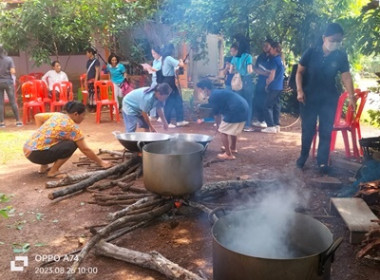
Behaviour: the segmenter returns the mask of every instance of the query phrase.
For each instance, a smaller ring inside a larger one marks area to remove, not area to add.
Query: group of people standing
[[[281,44],[268,38],[263,44],[263,53],[258,56],[255,65],[253,65],[253,59],[249,52],[249,44],[244,40],[235,43],[231,46],[230,51],[232,58],[227,58],[225,70],[226,78],[226,88],[232,90],[233,77],[236,72],[240,74],[242,82],[242,89],[236,92],[240,95],[248,102],[248,112],[247,119],[245,124],[244,131],[253,131],[252,126],[262,128],[261,132],[272,133],[277,133],[281,127],[279,122],[281,106],[280,105],[280,95],[283,89],[283,85],[285,69],[282,54]],[[253,76],[254,73],[258,75],[256,89],[253,82]]]
[[[181,94],[176,85],[176,69],[184,66],[184,61],[173,58],[174,46],[170,43],[162,49],[156,47],[152,47],[151,52],[154,59],[152,65],[146,64],[142,64],[143,68],[147,71],[152,74],[152,82],[150,86],[137,89],[134,90],[124,97],[122,103],[122,110],[123,118],[127,132],[134,132],[138,127],[145,131],[155,131],[150,120],[155,119],[163,123],[164,129],[173,128],[180,126],[185,126],[189,124],[184,118],[183,102]],[[174,110],[176,120],[175,124],[171,124],[172,114]]]

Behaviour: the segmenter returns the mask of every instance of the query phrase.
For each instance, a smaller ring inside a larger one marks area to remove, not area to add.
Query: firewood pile
[[[380,179],[375,181],[363,183],[360,184],[360,188],[356,196],[362,198],[368,205],[375,214],[380,215]]]
[[[373,224],[374,223],[374,228],[367,233],[365,238],[362,242],[362,249],[357,253],[357,257],[361,258],[365,257],[373,259],[380,260],[380,220],[372,220]],[[360,183],[360,188],[356,196],[361,197],[369,206],[373,212],[379,216],[380,214],[380,180],[364,183]],[[375,227],[376,223],[379,227]]]
[[[76,255],[67,275],[67,279],[75,279],[78,269],[89,253],[93,250],[96,255],[106,256],[158,271],[170,279],[203,280],[207,278],[200,270],[197,274],[179,266],[155,251],[146,253],[116,246],[111,242],[134,230],[147,226],[165,214],[174,215],[176,208],[181,206],[195,208],[208,214],[210,219],[216,221],[213,209],[223,205],[211,202],[213,198],[221,196],[228,192],[238,192],[243,189],[264,187],[263,181],[257,180],[239,180],[225,181],[206,184],[192,196],[180,198],[164,197],[152,193],[143,188],[134,185],[136,180],[142,173],[142,159],[138,155],[112,151],[100,150],[100,154],[106,154],[115,165],[107,170],[97,170],[84,158],[75,163],[79,167],[83,166],[87,168],[86,172],[74,175],[69,175],[61,180],[46,182],[46,188],[65,187],[52,192],[47,196],[53,200],[65,199],[85,191],[91,192],[91,199],[88,203],[106,207],[117,205],[123,209],[107,214],[108,223],[89,227],[92,236],[82,248],[61,256],[62,259],[68,256]],[[55,260],[43,264],[42,266],[54,264]]]
[[[375,228],[374,228],[367,233],[365,238],[362,242],[362,249],[357,253],[357,257],[360,258],[366,257],[372,259],[376,260],[380,260],[380,220],[372,220],[372,222],[377,223],[379,227]]]

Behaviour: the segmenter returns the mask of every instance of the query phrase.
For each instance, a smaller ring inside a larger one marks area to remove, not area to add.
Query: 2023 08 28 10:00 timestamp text
[[[71,267],[36,267],[35,270],[35,274],[42,274],[40,275],[47,274],[73,274],[74,271],[73,271]],[[79,267],[76,272],[78,274],[97,274],[98,272],[98,268],[96,267]]]

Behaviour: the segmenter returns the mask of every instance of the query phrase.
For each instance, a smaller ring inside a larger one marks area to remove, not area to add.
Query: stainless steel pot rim
[[[197,141],[202,142],[209,142],[213,140],[213,136],[208,135],[204,134],[185,133],[184,133],[176,133],[171,135],[173,140],[187,140],[197,142]]]
[[[168,134],[159,133],[147,132],[135,132],[133,133],[121,133],[116,135],[116,138],[120,140],[137,142],[137,141],[141,142],[156,141],[162,141],[171,139],[171,136]]]
[[[149,154],[153,154],[159,156],[175,156],[190,155],[205,151],[204,150],[204,146],[203,145],[199,143],[186,141],[173,140],[170,142],[154,142],[147,144],[142,148],[143,152],[144,153]],[[191,145],[195,148],[197,148],[198,149],[188,152],[179,152],[181,151],[176,152],[170,151],[168,153],[156,152],[147,150],[155,146],[164,145],[172,145],[173,142],[178,142],[178,143],[182,142],[186,142],[186,145]]]
[[[319,222],[320,226],[326,230],[331,236],[331,243],[330,245],[326,245],[326,248],[325,248],[319,252],[313,254],[309,254],[301,257],[283,258],[269,258],[252,255],[250,254],[246,254],[230,248],[224,244],[221,243],[215,234],[215,230],[214,229],[217,224],[219,220],[216,221],[213,225],[211,229],[211,231],[214,241],[219,245],[225,249],[230,251],[236,254],[247,257],[260,259],[261,260],[282,261],[282,262],[296,260],[307,259],[311,257],[319,256],[321,254],[325,252],[330,248],[333,243],[333,236],[331,232],[326,225],[325,225],[311,216],[305,215],[306,214],[297,213],[298,215],[302,215],[303,217],[313,219],[317,222]],[[232,212],[226,216],[240,212],[244,211],[246,210],[238,210]]]

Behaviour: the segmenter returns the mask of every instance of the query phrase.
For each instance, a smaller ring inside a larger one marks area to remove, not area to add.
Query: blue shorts
[[[128,115],[124,112],[122,112],[124,123],[126,128],[126,132],[135,132],[137,127],[137,125],[141,128],[149,129],[149,126],[146,122],[142,116]]]

